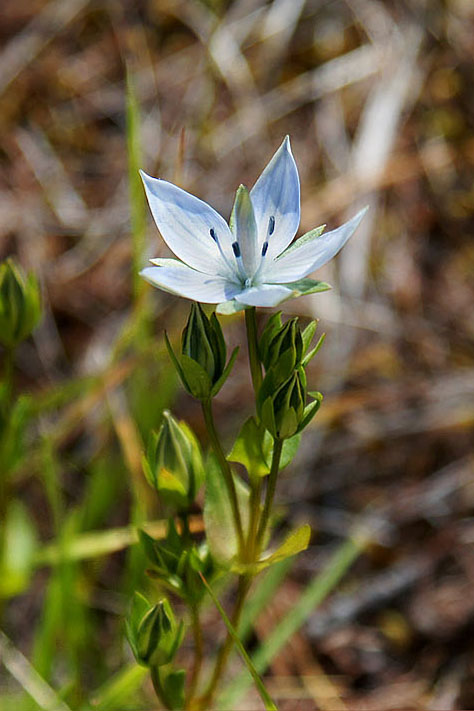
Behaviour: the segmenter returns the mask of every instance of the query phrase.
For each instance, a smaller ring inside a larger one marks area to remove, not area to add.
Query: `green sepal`
[[[165,343],[171,360],[181,380],[183,385],[188,392],[190,392],[190,390],[184,374],[184,372],[175,354],[170,342],[166,330],[164,333]]]
[[[301,552],[307,548],[309,544],[311,535],[311,527],[307,524],[304,525],[289,533],[281,545],[274,551],[265,555],[256,563],[246,564],[235,563],[232,568],[233,572],[241,574],[256,574],[269,567]]]
[[[318,392],[311,392],[307,394],[316,399],[306,406],[304,411],[303,416],[298,428],[297,433],[301,433],[304,428],[309,424],[316,414],[320,407],[323,399],[323,395]]]
[[[307,278],[306,278],[293,282],[282,284],[286,287],[292,290],[291,296],[287,298],[292,298],[326,291],[332,288],[328,283]]]
[[[277,257],[275,261],[277,261],[283,257],[288,255],[292,253],[301,247],[319,237],[324,231],[326,226],[325,224],[311,230],[303,235],[295,241],[288,247]]]
[[[301,335],[303,344],[303,354],[306,354],[317,329],[318,324],[318,320],[312,320],[308,325],[303,331]]]
[[[268,348],[271,342],[278,332],[282,327],[282,312],[278,311],[271,316],[267,321],[260,337],[258,345],[259,355],[261,362],[265,361]]]
[[[185,378],[187,384],[188,384],[186,388],[191,395],[197,399],[201,400],[205,400],[209,398],[211,391],[212,384],[209,375],[201,365],[189,357],[184,354],[180,356],[180,362]]]
[[[236,358],[240,349],[240,345],[234,348],[227,364],[224,369],[223,373],[214,385],[211,390],[211,396],[214,397],[219,391],[222,387],[229,376],[233,366]]]
[[[211,553],[219,564],[227,567],[237,557],[239,550],[239,542],[234,526],[234,520],[231,506],[221,470],[215,457],[212,453],[208,459],[206,470],[206,485],[204,509],[203,514],[208,545]],[[243,529],[247,531],[248,523],[249,501],[250,494],[248,486],[243,482],[241,478],[233,474]]]
[[[321,347],[325,339],[326,335],[327,334],[323,333],[316,344],[314,348],[306,354],[302,361],[302,367],[306,367],[308,363],[312,360],[317,353]]]

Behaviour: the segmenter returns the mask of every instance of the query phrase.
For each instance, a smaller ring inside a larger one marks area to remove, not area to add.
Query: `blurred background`
[[[144,673],[134,665],[123,631],[123,619],[133,587],[143,585],[143,561],[133,543],[133,523],[160,518],[160,510],[141,473],[141,452],[164,407],[189,420],[202,441],[206,441],[198,405],[181,391],[163,348],[164,327],[177,339],[186,319],[189,303],[140,284],[135,273],[150,258],[167,252],[147,213],[136,177],[136,168],[175,182],[210,203],[227,218],[238,183],[252,185],[284,136],[289,133],[302,184],[302,233],[322,223],[334,228],[366,203],[371,211],[339,257],[316,275],[334,285],[332,291],[284,303],[284,313],[319,319],[327,338],[310,371],[310,384],[326,395],[321,411],[306,432],[298,458],[279,481],[281,528],[308,520],[314,531],[312,546],[295,560],[255,626],[249,645],[254,651],[295,604],[341,544],[363,529],[364,541],[338,585],[270,662],[267,680],[282,709],[474,709],[474,482],[474,240],[474,4],[469,0],[98,0],[2,0],[0,31],[0,258],[12,255],[41,281],[44,315],[32,338],[17,348],[15,359],[16,420],[11,435],[16,453],[8,461],[8,483],[3,512],[9,549],[1,570],[0,701],[1,709],[151,709],[154,701]],[[229,446],[253,400],[244,351],[215,405],[222,435]],[[241,316],[220,319],[232,345],[245,338]],[[257,709],[260,703],[251,688],[233,709]],[[210,639],[222,636],[222,626],[209,609]],[[229,674],[234,678],[242,669],[236,658]]]

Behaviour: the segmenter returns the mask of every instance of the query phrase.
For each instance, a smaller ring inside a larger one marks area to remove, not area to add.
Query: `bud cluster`
[[[265,368],[265,376],[257,396],[257,410],[260,420],[275,439],[286,439],[300,432],[309,422],[316,413],[322,400],[322,394],[315,392],[308,393],[315,399],[306,406],[306,377],[304,368],[314,356],[323,342],[322,336],[312,351],[308,351],[318,323],[313,322],[301,333],[297,318],[293,318],[283,324],[280,311],[269,319],[259,340],[259,357]]]

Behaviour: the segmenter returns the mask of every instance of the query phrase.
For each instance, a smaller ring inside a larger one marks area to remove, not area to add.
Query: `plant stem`
[[[206,711],[212,707],[212,701],[219,682],[228,660],[233,644],[232,636],[228,634],[218,654],[214,671],[206,691],[200,700],[199,709]],[[240,575],[236,603],[231,619],[232,625],[237,632],[246,597],[251,585],[252,579],[251,575]]]
[[[162,684],[160,674],[160,668],[153,666],[150,670],[153,687],[158,698],[166,709],[172,709],[166,697],[165,691]]]
[[[202,402],[203,414],[211,442],[212,447],[220,465],[228,492],[233,515],[236,532],[238,537],[240,552],[243,553],[245,544],[241,516],[239,508],[235,485],[230,466],[227,460],[219,440],[216,430],[213,417],[211,401],[207,400]]]
[[[192,708],[192,703],[197,687],[203,660],[203,643],[202,630],[199,617],[199,609],[197,604],[192,603],[190,606],[192,629],[194,641],[194,662],[188,689],[188,696],[186,706],[188,708]]]
[[[275,439],[274,443],[272,460],[270,473],[269,474],[264,506],[257,533],[256,548],[258,554],[264,541],[265,535],[269,520],[274,498],[283,444],[283,439]]]
[[[258,353],[257,325],[256,320],[256,307],[252,307],[245,310],[245,316],[247,335],[249,362],[253,385],[255,394],[257,394],[262,382],[262,370],[260,360]]]

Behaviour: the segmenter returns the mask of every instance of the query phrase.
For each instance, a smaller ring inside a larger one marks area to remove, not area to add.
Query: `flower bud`
[[[13,348],[28,337],[36,326],[41,314],[39,286],[34,276],[30,274],[26,277],[13,260],[9,258],[0,265],[0,341],[6,348]]]
[[[127,621],[127,635],[134,654],[138,663],[147,666],[160,666],[170,663],[173,659],[182,641],[184,634],[183,622],[178,625],[170,605],[166,597],[153,606],[142,594],[136,592],[133,599],[131,612]]]
[[[275,372],[272,368],[265,378],[260,389],[257,402],[258,414],[266,429],[277,439],[286,439],[297,433],[305,411],[305,377],[302,369],[297,370],[285,381],[281,384],[275,383]]]
[[[226,366],[226,346],[221,327],[214,312],[209,319],[199,303],[192,303],[189,318],[182,335],[181,344],[181,358],[176,357],[167,338],[166,343],[171,357],[186,390],[194,397],[201,400],[206,400],[217,394],[227,378],[237,355],[238,348],[234,349]]]
[[[284,378],[286,377],[300,365],[303,351],[303,342],[297,318],[292,318],[278,329],[266,347],[262,348],[262,361],[266,371],[278,364],[281,372]]]
[[[179,511],[185,511],[190,507],[204,478],[203,462],[199,445],[196,438],[190,428],[183,422],[179,422],[166,410],[163,414],[163,421],[158,432],[152,435],[146,456],[143,460],[143,466],[146,478],[150,484],[158,493],[163,502]]]

